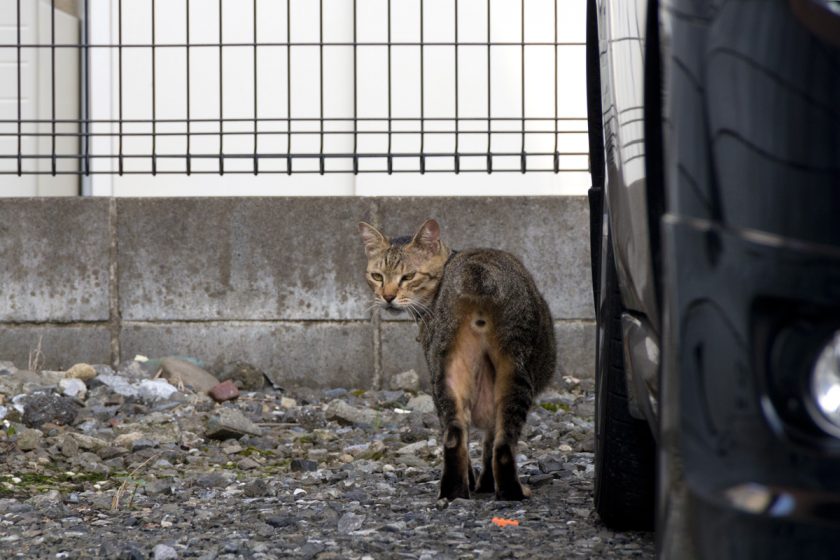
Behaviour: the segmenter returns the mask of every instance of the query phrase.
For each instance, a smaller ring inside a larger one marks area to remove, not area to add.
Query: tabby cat
[[[414,236],[388,239],[370,224],[360,223],[359,228],[368,260],[366,278],[380,307],[391,313],[409,312],[419,324],[421,342],[431,376],[434,401],[441,424],[444,462],[439,498],[469,498],[471,492],[493,492],[500,500],[520,500],[530,495],[530,490],[519,482],[515,460],[517,443],[533,399],[550,382],[555,366],[555,339],[550,311],[529,273],[516,257],[504,251],[489,249],[450,250],[440,239],[440,228],[436,220],[428,219]],[[484,431],[482,466],[477,482],[468,454],[468,432],[470,424]]]

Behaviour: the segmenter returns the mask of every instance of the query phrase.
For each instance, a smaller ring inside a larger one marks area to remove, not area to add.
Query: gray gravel
[[[242,392],[236,400],[217,403],[177,376],[161,379],[161,361],[127,362],[116,373],[104,365],[85,370],[85,392],[73,383],[61,383],[65,372],[25,372],[0,361],[0,558],[120,558],[124,559],[225,558],[602,558],[653,558],[653,537],[646,533],[615,533],[603,527],[592,510],[593,383],[567,377],[547,392],[531,413],[519,450],[522,479],[532,487],[534,497],[521,503],[499,502],[486,495],[450,503],[436,501],[441,462],[437,418],[429,409],[429,396],[416,390],[416,376],[406,374],[387,391],[262,387],[256,367],[238,363],[221,368],[217,377],[235,381]],[[475,465],[479,465],[479,434],[474,434],[470,448]],[[492,518],[515,520],[519,525],[498,527]],[[68,387],[74,396],[60,395]]]

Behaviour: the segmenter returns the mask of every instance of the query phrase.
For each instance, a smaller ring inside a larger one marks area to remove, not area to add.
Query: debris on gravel
[[[342,558],[652,558],[654,545],[650,533],[615,533],[602,526],[593,510],[592,381],[563,378],[533,406],[517,452],[521,479],[532,487],[533,497],[523,502],[499,502],[486,494],[439,504],[437,495],[442,459],[439,426],[431,397],[421,391],[416,371],[397,375],[387,390],[284,388],[264,382],[279,376],[240,362],[213,367],[214,375],[197,360],[187,357],[148,360],[140,356],[114,370],[104,365],[77,364],[65,372],[30,372],[0,361],[0,558],[127,558],[131,559]],[[481,435],[474,433],[469,448],[474,466],[480,466]],[[239,398],[218,398],[219,380]]]

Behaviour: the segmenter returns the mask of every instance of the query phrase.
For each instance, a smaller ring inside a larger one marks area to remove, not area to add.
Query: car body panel
[[[604,128],[604,148],[606,152],[605,211],[608,216],[620,289],[625,308],[644,316],[658,330],[658,313],[648,228],[644,153],[644,63],[647,0],[632,0],[613,2],[598,0],[599,49],[601,54],[601,100]]]
[[[666,305],[660,402],[660,435],[661,451],[660,511],[668,509],[667,498],[677,479],[684,480],[687,495],[681,506],[695,555],[702,558],[788,558],[808,553],[825,558],[832,544],[839,544],[840,451],[791,439],[773,411],[777,404],[768,393],[772,339],[759,339],[762,312],[781,314],[782,322],[812,315],[836,322],[840,314],[840,50],[809,31],[794,15],[787,0],[757,2],[750,0],[662,0],[659,11],[665,95],[664,118],[667,206],[663,229]],[[811,369],[803,352],[803,372]]]

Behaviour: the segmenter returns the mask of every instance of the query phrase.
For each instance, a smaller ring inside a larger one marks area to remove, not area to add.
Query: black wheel
[[[602,249],[601,299],[597,314],[598,332],[597,341],[595,430],[596,434],[595,465],[595,507],[601,519],[608,527],[619,530],[650,530],[654,528],[655,477],[656,452],[654,438],[646,421],[634,418],[629,413],[627,387],[625,378],[621,326],[622,308],[610,238],[605,237]]]

